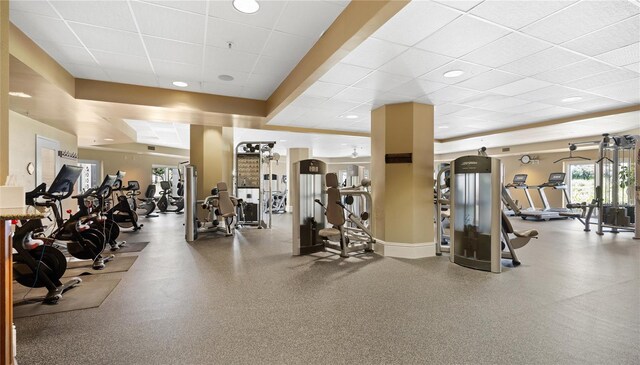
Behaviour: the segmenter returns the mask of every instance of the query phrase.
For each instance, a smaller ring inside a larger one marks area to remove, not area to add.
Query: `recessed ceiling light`
[[[8,93],[10,94],[8,95],[22,98],[31,98],[32,96],[23,92],[12,92],[14,91]]]
[[[447,129],[450,127],[446,125],[442,125],[437,128],[442,129]]]
[[[181,87],[187,87],[188,85],[188,83],[181,81],[175,81],[172,83],[174,86]]]
[[[344,115],[340,116],[341,118],[350,119],[357,119],[358,117],[358,115],[352,114],[346,114],[348,115]]]
[[[110,138],[104,138],[104,141],[108,141],[109,142],[114,141],[114,139]]]
[[[464,74],[464,71],[460,70],[452,70],[444,73],[443,76],[446,78],[453,78],[458,77]]]
[[[582,97],[576,96],[572,97],[569,97],[562,99],[562,103],[563,102],[567,103],[574,102],[582,100]]]
[[[223,81],[230,81],[234,80],[234,77],[230,75],[222,74],[218,76],[218,80],[219,79]]]
[[[260,6],[258,2],[255,0],[233,0],[233,7],[237,10],[243,13],[247,14],[251,14],[255,13],[259,10]]]

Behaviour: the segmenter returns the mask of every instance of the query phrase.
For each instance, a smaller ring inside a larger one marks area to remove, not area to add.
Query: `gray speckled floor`
[[[523,265],[498,275],[466,269],[450,263],[446,257],[412,260],[372,257],[341,259],[337,256],[291,257],[289,216],[276,216],[274,230],[245,229],[234,238],[217,238],[188,245],[183,241],[182,216],[167,215],[146,220],[143,231],[126,237],[131,241],[151,241],[128,272],[120,274],[122,281],[99,308],[16,320],[18,331],[18,359],[20,364],[317,364],[391,364],[402,363],[431,364],[588,364],[640,364],[640,242],[632,240],[630,234],[600,236],[582,232],[578,221],[535,222],[514,221],[517,227],[535,227],[541,231],[541,238],[518,251]]]

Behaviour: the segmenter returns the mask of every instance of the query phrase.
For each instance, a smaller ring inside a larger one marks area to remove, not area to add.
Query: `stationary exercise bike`
[[[101,255],[106,245],[106,240],[103,231],[92,227],[98,216],[94,214],[84,216],[73,215],[65,221],[62,215],[62,200],[70,197],[73,192],[75,183],[82,172],[82,168],[65,164],[60,171],[46,192],[46,184],[42,183],[32,191],[26,194],[26,204],[30,205],[46,207],[52,211],[55,219],[53,231],[48,235],[44,232],[38,234],[38,238],[42,239],[46,245],[51,246],[65,247],[69,254],[76,258],[84,260],[93,260],[93,269],[98,270],[104,269],[105,263],[113,259],[113,254],[106,257]]]
[[[43,228],[40,219],[31,220],[20,226],[16,226],[13,239],[13,248],[16,252],[13,256],[13,277],[20,284],[29,288],[47,287],[48,291],[43,300],[44,304],[56,304],[61,299],[64,292],[76,286],[83,281],[75,276],[63,284],[60,280],[67,269],[67,261],[65,255],[57,248],[49,245],[45,245],[43,241],[33,238],[34,232],[41,232]]]
[[[128,198],[126,192],[131,190],[131,185],[123,186],[123,179],[126,173],[122,171],[118,171],[116,175],[116,180],[112,186],[112,190],[115,196],[114,203],[116,204],[106,212],[107,217],[115,222],[122,228],[133,228],[133,231],[139,231],[143,226],[143,224],[138,224],[138,215],[132,207]]]
[[[160,212],[164,213],[169,212],[181,213],[184,208],[184,188],[181,180],[178,184],[177,189],[177,196],[173,196],[171,193],[171,183],[168,181],[161,181],[161,187],[162,191],[160,193],[161,195],[157,202],[157,206]],[[170,207],[175,207],[171,210]]]
[[[140,192],[140,187],[138,181],[129,181],[128,184],[131,189],[129,193],[127,194],[131,205],[134,211],[138,212],[148,218],[158,217],[158,215],[152,215],[156,208],[156,203],[154,198],[156,189],[156,187],[154,184],[150,184],[147,188],[145,194],[143,198],[139,198]]]

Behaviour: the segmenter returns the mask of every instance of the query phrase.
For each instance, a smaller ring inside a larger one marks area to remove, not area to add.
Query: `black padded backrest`
[[[165,191],[171,190],[171,182],[167,181],[162,181],[160,182],[161,188],[164,192]]]
[[[148,198],[154,198],[156,191],[156,185],[154,184],[150,184],[147,188],[145,193],[145,197]]]

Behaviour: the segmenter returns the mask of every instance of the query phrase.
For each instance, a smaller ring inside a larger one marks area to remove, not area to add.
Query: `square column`
[[[373,227],[376,238],[383,241],[380,251],[386,256],[413,258],[435,256],[434,233],[434,205],[433,201],[434,167],[434,109],[432,105],[413,103],[402,103],[382,106],[372,111],[371,132],[372,153],[371,170],[374,212],[373,217]],[[398,154],[411,154],[411,162],[393,163],[392,158]]]
[[[190,163],[196,167],[198,175],[197,186],[197,199],[201,200],[209,196],[212,188],[216,187],[217,183],[222,181],[226,182],[232,196],[234,189],[232,177],[234,149],[233,138],[233,129],[225,127],[217,127],[197,125],[190,125]]]

